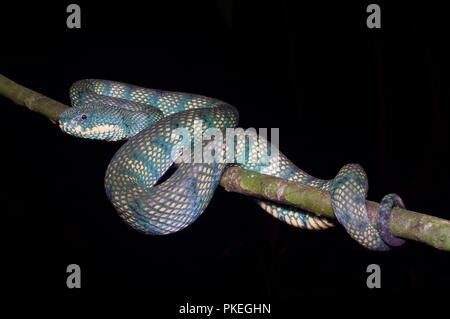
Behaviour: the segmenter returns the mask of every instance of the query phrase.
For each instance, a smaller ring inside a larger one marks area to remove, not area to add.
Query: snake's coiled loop
[[[199,95],[149,89],[117,82],[101,80],[81,80],[72,85],[70,93],[73,107],[62,113],[59,118],[60,127],[65,132],[79,137],[114,141],[128,139],[113,157],[106,171],[105,184],[106,193],[121,217],[134,228],[149,234],[168,234],[181,230],[194,222],[206,208],[219,182],[221,175],[227,164],[218,162],[198,163],[181,163],[174,174],[161,184],[157,183],[174,162],[173,153],[176,143],[173,138],[174,129],[184,128],[192,135],[201,134],[211,127],[223,132],[238,125],[238,113],[236,108],[219,100]],[[330,193],[334,212],[338,220],[352,237],[365,247],[374,250],[386,250],[403,242],[389,232],[390,211],[394,205],[403,207],[402,199],[392,194],[386,196],[380,205],[379,219],[374,225],[369,218],[365,201],[368,187],[366,174],[359,165],[351,164],[344,166],[333,180],[318,179],[301,170],[280,152],[263,162],[257,160],[269,143],[266,139],[250,131],[247,138],[254,138],[257,142],[251,147],[239,139],[233,147],[237,155],[245,155],[249,160],[238,163],[244,168],[322,189]],[[334,225],[327,219],[296,208],[288,207],[266,201],[256,200],[261,207],[279,220],[297,227],[311,229],[324,229]]]
[[[330,189],[333,211],[338,220],[344,227],[351,237],[367,248],[374,250],[383,251],[389,250],[391,246],[400,246],[404,241],[392,235],[389,229],[389,223],[392,207],[397,206],[404,208],[403,203],[399,196],[394,194],[390,194],[385,196],[382,201],[378,212],[376,224],[372,224],[367,212],[366,200],[368,189],[368,180],[365,172],[362,167],[356,164],[348,164],[341,169],[333,181]]]
[[[379,227],[379,231],[382,238],[384,242],[391,246],[399,246],[405,243],[404,240],[393,235],[389,229],[389,223],[391,215],[392,209],[394,207],[406,208],[401,198],[396,194],[392,194],[384,196],[380,204],[378,217],[379,221],[378,223]]]

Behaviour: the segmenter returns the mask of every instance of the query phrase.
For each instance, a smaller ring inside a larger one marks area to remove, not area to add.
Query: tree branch
[[[335,219],[331,204],[331,198],[329,193],[320,189],[275,177],[243,169],[237,166],[233,166],[226,169],[222,176],[220,184],[228,191],[238,193],[257,198],[269,200],[278,203],[301,208],[319,215]],[[389,228],[393,235],[400,237],[425,243],[439,249],[450,251],[450,221],[404,209],[395,207],[392,211]],[[369,217],[374,224],[378,219],[378,210],[379,204],[372,201],[366,201]]]
[[[220,183],[227,191],[239,193],[253,197],[301,208],[318,215],[335,218],[331,204],[330,194],[319,189],[279,178],[243,169],[237,166],[230,166],[225,170]],[[392,235],[425,243],[439,249],[450,251],[450,221],[400,208],[393,208],[389,226]],[[53,121],[57,120],[60,113],[65,110],[68,106],[18,84],[0,74],[0,94],[18,104],[43,115]],[[376,222],[379,203],[366,200],[370,219]]]
[[[11,100],[18,105],[24,106],[31,110],[39,113],[45,116],[51,120],[56,121],[58,117],[68,106],[61,103],[20,85],[0,74],[0,94]]]

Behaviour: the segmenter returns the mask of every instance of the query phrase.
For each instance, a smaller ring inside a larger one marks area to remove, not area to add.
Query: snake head
[[[59,117],[59,125],[63,132],[67,133],[74,136],[83,138],[113,141],[120,140],[126,138],[121,125],[122,121],[119,113],[112,108],[104,105],[96,105],[89,104],[85,105],[72,107],[64,111]]]
[[[133,136],[149,125],[160,119],[159,114],[131,111],[102,104],[86,104],[69,108],[60,115],[58,120],[60,128],[66,133],[77,137],[100,140],[115,141],[127,139]]]

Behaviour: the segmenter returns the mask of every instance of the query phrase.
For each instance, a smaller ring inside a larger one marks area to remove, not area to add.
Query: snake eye
[[[86,120],[87,119],[87,115],[86,114],[82,114],[80,118],[82,119],[80,120]]]

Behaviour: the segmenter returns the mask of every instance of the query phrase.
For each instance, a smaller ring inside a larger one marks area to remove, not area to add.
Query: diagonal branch
[[[220,184],[228,191],[234,192],[291,206],[298,207],[315,214],[331,218],[336,218],[332,209],[330,194],[320,189],[275,177],[258,173],[235,166],[228,168],[222,176]],[[395,207],[392,211],[389,228],[393,235],[400,237],[425,243],[439,249],[450,251],[450,221],[408,210]],[[374,221],[378,220],[377,216],[379,204],[372,201],[366,201],[370,219]]]
[[[16,104],[26,107],[32,111],[38,112],[53,121],[57,120],[60,113],[62,113],[68,106],[61,103],[20,85],[0,74],[0,94],[11,100]]]
[[[319,189],[279,178],[246,170],[236,166],[231,166],[225,170],[220,183],[227,191],[239,193],[253,197],[301,208],[318,215],[335,218],[332,208],[329,194]],[[450,221],[400,208],[393,208],[389,228],[393,235],[425,243],[439,249],[450,251]],[[44,115],[52,121],[56,121],[60,113],[65,110],[68,106],[18,84],[0,74],[0,94],[17,104]],[[377,220],[378,208],[379,204],[371,201],[366,201],[371,220]]]

